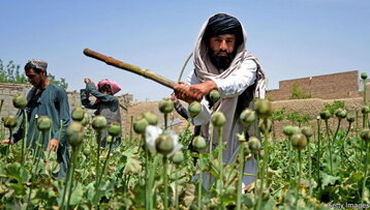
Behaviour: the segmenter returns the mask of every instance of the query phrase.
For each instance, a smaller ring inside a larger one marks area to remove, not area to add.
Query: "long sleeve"
[[[240,68],[231,73],[228,77],[223,79],[217,78],[212,78],[212,79],[217,85],[219,93],[220,91],[221,97],[234,97],[239,95],[243,93],[246,88],[255,83],[256,77],[257,65],[253,60],[249,60],[241,64]]]
[[[97,109],[97,105],[92,103],[91,102],[89,98],[89,94],[87,90],[86,89],[82,89],[80,90],[80,94],[81,104],[85,107],[91,109]]]
[[[65,132],[67,127],[70,123],[71,122],[70,111],[68,100],[68,97],[66,93],[63,89],[58,89],[56,95],[57,93],[57,97],[56,106],[58,110],[57,110],[59,114],[59,122],[57,123],[59,126],[58,131],[57,131],[52,138],[57,139],[64,143],[66,140],[65,136]]]
[[[93,83],[86,83],[86,89],[87,93],[91,94],[92,95],[98,99],[103,102],[113,102],[118,100],[115,96],[107,94],[102,93],[97,90]]]
[[[16,115],[17,121],[22,123],[18,123],[13,132],[13,134],[10,140],[14,143],[15,143],[24,138],[25,131],[24,126],[24,119],[23,121],[24,115],[23,117],[22,111],[18,111]]]

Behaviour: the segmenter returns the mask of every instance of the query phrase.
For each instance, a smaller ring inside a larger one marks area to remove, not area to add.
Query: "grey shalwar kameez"
[[[86,89],[81,89],[80,92],[81,102],[84,107],[91,109],[96,109],[95,115],[102,115],[107,119],[108,125],[113,122],[121,123],[121,117],[118,98],[112,95],[102,93],[98,91],[93,83],[86,83]],[[106,146],[106,139],[108,135],[106,128],[102,132],[102,137],[101,146]],[[112,146],[115,148],[119,146],[121,142],[121,135],[116,137]],[[90,94],[100,101],[97,103],[92,103],[89,98]]]

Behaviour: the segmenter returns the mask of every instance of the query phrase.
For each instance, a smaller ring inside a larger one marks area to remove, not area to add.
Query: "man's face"
[[[209,55],[212,62],[218,69],[227,69],[230,65],[235,55],[234,50],[236,43],[236,38],[234,34],[224,34],[222,35],[214,36],[209,39],[209,49],[210,47]]]
[[[33,86],[37,87],[41,87],[41,86],[43,83],[45,78],[44,78],[45,73],[42,72],[38,73],[33,69],[32,68],[27,70],[26,71],[26,75],[28,79],[28,80]]]

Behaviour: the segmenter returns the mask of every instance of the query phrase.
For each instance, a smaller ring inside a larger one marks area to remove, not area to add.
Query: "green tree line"
[[[20,65],[16,64],[12,60],[8,62],[9,63],[5,65],[2,59],[0,59],[0,83],[6,83],[25,84],[29,84],[27,78],[24,73],[24,71],[20,71]],[[48,77],[52,84],[54,84],[59,86],[67,90],[68,84],[65,79],[65,78],[56,79],[56,76],[49,73],[48,72]]]

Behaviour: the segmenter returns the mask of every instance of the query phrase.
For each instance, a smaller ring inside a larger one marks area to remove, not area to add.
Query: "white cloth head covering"
[[[202,82],[211,78],[225,78],[241,66],[241,64],[247,60],[252,60],[256,62],[257,66],[257,82],[254,96],[258,98],[264,98],[266,90],[264,73],[261,65],[256,57],[246,50],[246,45],[247,35],[244,29],[242,24],[240,23],[242,28],[244,41],[238,46],[235,57],[229,67],[229,68],[224,71],[220,74],[216,68],[211,62],[208,55],[208,50],[206,45],[203,41],[203,36],[206,28],[208,24],[210,18],[215,15],[211,15],[203,25],[197,39],[195,48],[193,54],[194,54],[194,58],[195,74],[200,80]]]
[[[257,65],[254,97],[261,98],[265,98],[265,78],[264,73],[258,59],[245,49],[247,35],[244,30],[242,24],[241,25],[244,39],[236,50],[236,54],[228,69],[225,70],[221,73],[219,73],[215,66],[211,62],[208,55],[208,50],[206,45],[202,39],[209,20],[209,18],[203,25],[197,39],[194,51],[194,67],[195,65],[194,73],[201,82],[215,78],[222,79],[226,78],[237,69],[244,68],[242,63],[252,59]],[[221,98],[213,108],[213,111],[218,111],[223,112],[227,120],[223,130],[223,141],[227,142],[227,146],[224,152],[224,161],[229,164],[235,156],[239,143],[239,142],[236,136],[237,133],[243,132],[243,128],[241,124],[237,123],[240,117],[235,115],[239,95],[236,97],[229,97]],[[208,139],[213,129],[209,123],[201,126],[201,135]],[[213,139],[216,139],[217,133],[213,133]],[[250,70],[246,69],[244,70],[248,71]]]

